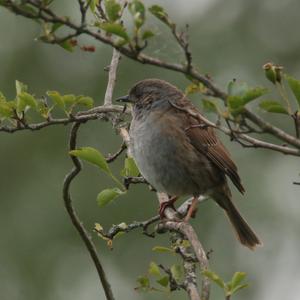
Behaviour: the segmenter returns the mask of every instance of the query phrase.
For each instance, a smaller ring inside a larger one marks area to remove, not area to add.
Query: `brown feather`
[[[178,113],[184,114],[185,118],[187,119],[186,124],[191,124],[192,126],[185,128],[186,133],[190,140],[190,142],[197,150],[203,154],[223,172],[230,178],[233,183],[242,194],[244,194],[245,190],[241,182],[236,165],[231,158],[229,153],[225,147],[217,136],[214,129],[211,127],[206,125],[204,122],[200,123],[200,121],[196,119],[185,111],[177,110]],[[183,98],[180,107],[188,107],[188,109],[193,110],[199,113],[196,107],[186,98]]]

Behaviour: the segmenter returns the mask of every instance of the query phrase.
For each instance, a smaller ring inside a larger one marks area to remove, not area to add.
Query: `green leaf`
[[[74,44],[70,41],[72,40],[68,40],[64,41],[58,44],[60,46],[64,49],[68,51],[69,52],[73,52],[74,50]]]
[[[120,24],[114,23],[100,23],[99,26],[100,28],[109,33],[111,33],[118,36],[123,38],[124,40],[129,41],[129,37],[127,33],[125,28]]]
[[[17,80],[15,82],[16,88],[16,92],[17,96],[21,93],[23,92],[27,92],[28,90],[28,86],[25,84]]]
[[[152,251],[163,253],[170,253],[174,254],[175,252],[173,249],[161,246],[156,246],[152,248]]]
[[[77,97],[73,94],[67,94],[62,96],[62,101],[63,99],[64,104],[71,105],[75,104],[76,102]]]
[[[288,84],[294,95],[298,103],[299,108],[300,106],[300,81],[288,75],[286,75],[286,78],[288,82]]]
[[[0,117],[6,118],[10,118],[13,117],[14,113],[12,108],[9,104],[4,102],[0,102]]]
[[[132,15],[134,19],[135,26],[138,28],[139,28],[144,24],[145,20],[145,8],[142,2],[138,0],[134,0],[130,3],[129,4],[129,10]]]
[[[201,100],[203,107],[203,109],[208,112],[211,112],[218,113],[218,111],[216,103],[214,101],[207,99],[202,99],[202,102]]]
[[[121,172],[121,175],[125,177],[137,177],[140,173],[138,168],[133,158],[131,157],[126,157],[124,163],[124,168]]]
[[[246,273],[244,272],[235,272],[231,280],[231,287],[234,288],[242,282],[246,277]]]
[[[137,280],[137,281],[140,285],[142,288],[149,288],[150,286],[150,282],[149,278],[144,276],[140,276]]]
[[[287,114],[288,116],[288,112],[284,106],[280,103],[276,101],[270,100],[263,100],[265,101],[261,101],[259,105],[260,108],[268,112],[276,113]]]
[[[154,32],[150,30],[145,30],[142,34],[142,39],[145,40],[155,36]]]
[[[231,295],[235,294],[236,292],[240,290],[249,286],[249,284],[241,284],[243,285],[238,285],[234,287],[231,291]]]
[[[150,7],[149,8],[150,13],[154,15],[157,18],[164,23],[169,26],[173,25],[173,23],[169,20],[168,15],[161,6],[157,5],[154,5]]]
[[[253,100],[267,93],[269,91],[265,88],[261,87],[255,87],[257,88],[253,88],[246,91],[242,98],[244,105]]]
[[[103,207],[109,203],[114,200],[119,196],[123,194],[124,194],[124,192],[117,188],[114,188],[110,189],[106,189],[100,192],[97,197],[97,202],[100,207]]]
[[[4,103],[7,101],[6,98],[2,92],[0,92],[0,103],[3,102],[1,103],[5,102]]]
[[[156,281],[157,283],[164,287],[167,287],[169,283],[169,279],[168,276],[165,276]]]
[[[97,150],[95,148],[89,147],[83,147],[69,152],[71,156],[72,155],[78,157],[92,164],[97,166],[106,173],[110,175],[111,175],[111,171],[109,168],[104,156]]]
[[[161,275],[160,270],[158,266],[155,262],[150,262],[149,269],[148,268],[148,273],[154,276],[159,276]]]
[[[47,91],[46,93],[50,98],[53,102],[53,103],[64,110],[65,108],[65,104],[63,99],[59,92],[55,91]]]
[[[43,118],[48,118],[49,116],[49,112],[52,110],[50,109],[45,105],[46,104],[42,102],[38,102],[38,111]]]
[[[76,98],[76,104],[80,104],[86,106],[88,108],[92,108],[94,104],[94,100],[90,97],[81,95]]]
[[[203,271],[202,272],[203,276],[204,275],[214,282],[222,288],[224,289],[225,288],[225,284],[223,280],[215,273],[213,271],[205,270]]]
[[[56,23],[52,24],[52,26],[50,32],[53,33],[58,30],[58,29],[64,25],[63,23]]]
[[[28,106],[35,109],[37,108],[37,101],[33,96],[26,92],[22,92],[18,94],[17,99],[17,112],[21,112],[24,111],[27,106]]]
[[[243,82],[239,82],[235,80],[232,80],[228,85],[228,92],[229,96],[241,96],[245,94],[249,89],[247,83]]]
[[[121,6],[120,5],[116,0],[105,0],[104,3],[106,13],[109,20],[109,21],[113,22],[117,21],[120,17]]]
[[[99,0],[86,0],[87,3],[89,3],[90,10],[94,13],[95,13],[95,10],[98,4],[99,4]]]
[[[183,277],[184,272],[182,266],[177,264],[173,265],[172,264],[171,270],[170,268],[172,275],[177,282],[180,281]]]
[[[233,96],[228,96],[227,101],[228,106],[231,113],[234,115],[239,113],[242,112],[244,105],[243,98],[241,96],[237,96],[231,95]]]

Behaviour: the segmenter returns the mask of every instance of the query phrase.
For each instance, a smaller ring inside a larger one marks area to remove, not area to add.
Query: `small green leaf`
[[[154,15],[157,18],[164,23],[169,26],[172,26],[173,24],[170,20],[167,13],[164,10],[161,6],[157,5],[154,5],[150,7],[149,8],[150,13]]]
[[[124,163],[124,168],[121,172],[121,175],[125,177],[137,177],[140,173],[138,167],[137,167],[135,162],[133,158],[131,157],[126,157]]]
[[[37,109],[40,114],[43,118],[48,118],[49,116],[49,111],[52,111],[45,105],[46,104],[40,101],[39,103],[38,101],[38,105]]]
[[[104,3],[106,13],[109,20],[109,21],[113,22],[117,21],[120,17],[121,6],[120,5],[116,0],[105,0]]]
[[[158,266],[155,262],[150,262],[149,269],[148,268],[148,273],[154,276],[159,276],[161,275],[160,270]]]
[[[203,107],[203,109],[208,112],[211,112],[218,113],[218,110],[217,105],[214,101],[207,99],[202,99],[202,102],[201,100]]]
[[[118,36],[123,38],[124,40],[129,41],[129,37],[127,33],[125,28],[120,24],[114,23],[100,23],[99,26],[100,28],[109,33],[111,33]]]
[[[232,95],[234,96],[228,96],[227,101],[228,106],[230,111],[233,115],[239,114],[243,110],[244,106],[243,98],[240,96],[236,96]]]
[[[244,105],[253,100],[267,93],[269,91],[265,88],[261,87],[255,87],[257,88],[253,88],[246,91],[242,98]]]
[[[17,99],[17,111],[19,112],[24,111],[27,106],[28,106],[35,109],[37,108],[37,101],[33,96],[26,92],[22,92],[18,94]]]
[[[249,89],[247,83],[243,82],[239,82],[235,80],[232,80],[228,85],[228,92],[229,96],[241,96],[245,94]]]
[[[156,281],[157,283],[164,287],[167,287],[169,283],[169,279],[168,276],[165,276]]]
[[[152,251],[164,253],[170,253],[174,254],[175,253],[173,249],[161,246],[156,246],[152,248]]]
[[[71,105],[75,104],[76,102],[77,97],[73,94],[67,94],[62,96],[62,101],[63,99],[64,104]]]
[[[74,44],[70,41],[72,40],[68,40],[64,41],[58,44],[60,46],[64,49],[68,51],[69,52],[73,52],[74,50]]]
[[[235,294],[236,292],[240,290],[249,286],[249,284],[241,284],[243,285],[238,285],[234,287],[231,291],[231,295]]]
[[[140,276],[137,280],[137,281],[140,285],[142,288],[149,288],[150,286],[150,282],[149,278],[144,276]]]
[[[76,156],[88,162],[97,166],[106,173],[110,175],[111,175],[111,171],[109,168],[104,156],[97,150],[95,148],[89,147],[83,147],[78,149],[70,151],[70,155]]]
[[[63,23],[54,23],[53,25],[52,23],[51,31],[49,32],[53,33],[58,30],[58,29],[64,25]]]
[[[100,192],[97,197],[97,202],[100,207],[103,207],[109,203],[114,200],[119,196],[123,194],[124,194],[124,192],[117,188],[114,188],[110,189],[106,189]]]
[[[90,97],[86,96],[81,96],[83,95],[76,97],[76,104],[80,104],[86,106],[88,108],[92,108],[94,104],[94,100]]]
[[[238,285],[245,279],[246,275],[246,273],[244,272],[235,272],[231,280],[231,284],[232,288],[234,288]]]
[[[10,118],[14,116],[13,110],[8,103],[0,102],[0,117],[6,118]]]
[[[28,90],[28,86],[25,84],[17,80],[15,81],[16,87],[16,92],[17,96],[21,93],[23,92],[27,92]]]
[[[145,40],[155,36],[154,32],[150,30],[145,30],[142,34],[142,39]]]
[[[173,265],[172,264],[171,270],[170,268],[172,275],[177,282],[180,281],[183,277],[184,272],[182,266],[177,264]]]
[[[86,0],[87,3],[89,3],[90,10],[94,13],[95,13],[95,10],[97,6],[98,5],[100,0]]]
[[[288,84],[294,95],[298,103],[299,108],[300,106],[300,81],[288,75],[286,75],[286,78],[288,82]]]
[[[0,103],[3,102],[1,103],[5,102],[4,103],[7,101],[6,98],[2,92],[0,92]]]
[[[145,8],[142,2],[138,0],[134,0],[130,3],[129,4],[129,10],[132,15],[134,19],[135,26],[138,28],[139,28],[144,24],[145,20]]]
[[[276,101],[270,100],[263,100],[265,101],[261,101],[259,105],[260,108],[268,112],[276,113],[287,114],[288,116],[288,112],[285,107],[282,106],[282,104]]]
[[[204,275],[214,282],[222,288],[224,289],[225,288],[225,284],[223,280],[215,273],[213,271],[205,270],[203,271],[202,272],[203,276]]]
[[[63,99],[59,92],[55,91],[47,91],[46,93],[50,98],[53,102],[53,103],[64,110],[65,108],[65,104]]]

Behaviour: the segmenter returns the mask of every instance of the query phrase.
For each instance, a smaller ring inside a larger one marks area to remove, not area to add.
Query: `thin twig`
[[[115,153],[111,155],[110,155],[106,158],[106,162],[110,163],[112,162],[120,156],[127,147],[125,143],[123,142],[119,150]]]
[[[89,234],[80,220],[73,206],[71,197],[70,192],[70,187],[73,180],[78,175],[81,170],[81,164],[79,159],[74,156],[70,156],[74,166],[70,172],[66,176],[64,180],[63,187],[63,197],[66,209],[69,215],[74,226],[78,232],[86,247],[93,261],[98,273],[99,278],[104,290],[107,300],[114,300],[113,292],[106,276],[105,272],[103,268],[95,246]],[[69,151],[76,149],[77,137],[78,130],[81,124],[80,122],[75,122],[72,126],[69,142]]]
[[[113,49],[113,52],[110,66],[109,67],[109,73],[108,82],[104,99],[104,103],[105,107],[107,104],[108,106],[112,105],[112,100],[114,88],[115,87],[116,77],[119,60],[120,60],[121,56],[119,51],[115,49]]]

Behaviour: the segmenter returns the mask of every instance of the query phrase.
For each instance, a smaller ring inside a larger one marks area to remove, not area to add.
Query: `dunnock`
[[[188,112],[188,110],[200,114],[197,109],[182,92],[168,82],[156,79],[147,79],[136,83],[130,91],[128,96],[120,97],[119,101],[133,103],[133,116],[130,131],[132,154],[142,175],[157,191],[166,193],[171,196],[193,195],[194,199],[186,217],[187,221],[193,213],[199,196],[206,195],[212,198],[226,213],[234,228],[238,238],[241,243],[251,249],[261,244],[260,240],[241,215],[231,200],[231,193],[226,180],[226,174],[241,193],[245,191],[235,165],[227,150],[215,134],[214,129]]]

